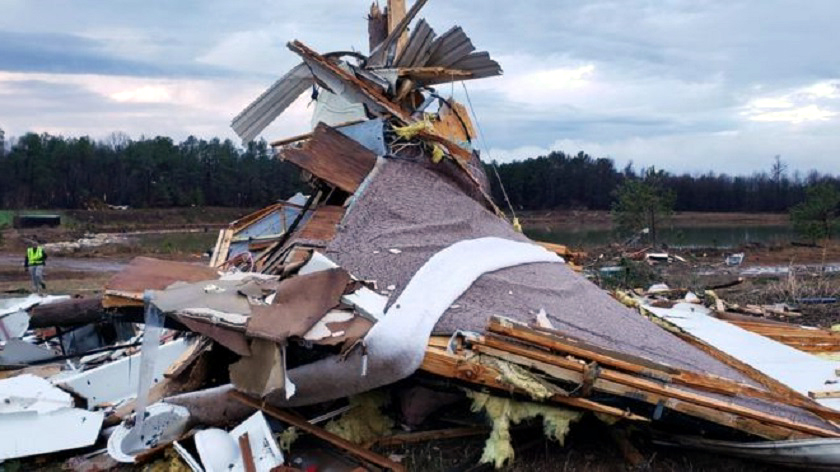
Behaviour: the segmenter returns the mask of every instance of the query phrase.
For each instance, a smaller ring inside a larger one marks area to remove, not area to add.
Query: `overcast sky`
[[[430,0],[421,13],[439,34],[459,23],[479,50],[489,50],[505,69],[502,77],[466,82],[492,158],[502,161],[539,155],[555,149],[611,157],[621,166],[631,160],[638,166],[654,165],[675,171],[739,173],[768,168],[777,153],[794,169],[837,172],[840,155],[840,3],[836,0],[670,0],[572,1]],[[187,136],[235,138],[229,120],[298,60],[284,43],[297,38],[320,52],[353,49],[366,52],[368,0],[223,0],[72,0],[0,0],[0,125],[9,136],[35,131],[100,139],[117,130],[133,137],[167,135],[179,140]],[[306,131],[311,108],[303,97],[263,135],[270,140]],[[462,85],[441,90],[465,102]]]

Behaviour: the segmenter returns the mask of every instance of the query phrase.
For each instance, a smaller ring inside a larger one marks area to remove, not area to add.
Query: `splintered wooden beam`
[[[236,400],[246,405],[260,410],[273,417],[332,444],[346,451],[352,455],[373,464],[398,472],[405,472],[404,466],[380,455],[363,448],[308,422],[304,419],[281,409],[271,406],[240,392],[232,391],[229,395]]]
[[[405,0],[388,0],[387,12],[388,28],[388,32],[390,33],[398,28],[401,22],[406,17],[406,4]],[[404,48],[408,40],[406,29],[405,27],[399,36],[396,42],[396,48],[395,57],[399,57],[401,52]]]
[[[432,66],[428,67],[418,67],[400,68],[396,70],[399,77],[407,77],[418,82],[426,83],[443,81],[464,80],[472,77],[473,73],[467,70],[458,69],[454,69],[438,66]]]
[[[660,405],[665,406],[675,411],[711,422],[743,431],[767,439],[796,439],[812,438],[813,436],[777,426],[766,425],[762,422],[707,407],[644,391],[602,378],[595,378],[591,387],[600,392],[616,396],[624,397],[654,405]],[[568,369],[482,345],[473,345],[473,349],[483,354],[503,359],[509,362],[540,371],[556,379],[578,384],[582,384],[584,380],[584,374],[573,369]]]
[[[380,446],[392,446],[425,442],[447,439],[451,439],[474,436],[486,435],[490,433],[490,429],[482,427],[466,427],[462,428],[455,428],[443,430],[425,431],[393,435],[381,438],[375,441],[375,445]]]
[[[840,390],[833,390],[829,391],[809,391],[808,394],[809,397],[815,399],[829,399],[840,398]]]
[[[634,391],[641,391],[663,398],[692,404],[718,412],[728,413],[759,422],[817,437],[840,437],[838,432],[802,423],[717,399],[700,395],[664,384],[602,367],[597,380],[603,380],[622,385],[631,389],[625,396],[636,399]],[[481,345],[501,351],[502,355],[516,355],[520,359],[525,358],[539,361],[545,364],[577,372],[583,373],[585,364],[559,356],[514,344],[489,333],[483,340],[474,342],[473,349],[481,352]]]
[[[427,349],[420,370],[447,378],[510,392],[515,391],[521,394],[528,394],[520,389],[515,389],[499,380],[501,375],[498,371],[490,367],[476,363],[446,352],[434,349]],[[555,403],[605,414],[624,419],[647,422],[648,419],[638,415],[586,399],[554,395],[548,401]]]
[[[361,94],[367,102],[378,107],[406,125],[415,121],[407,111],[392,101],[374,86],[359,79],[325,58],[299,41],[296,40],[287,44],[288,48],[300,56],[307,63],[311,62],[327,71],[340,81]],[[471,172],[466,164],[472,157],[470,152],[435,132],[424,130],[416,135],[421,139],[439,144],[445,148],[457,166],[461,169],[480,192],[488,206],[497,215],[503,218],[504,214],[495,204],[490,196],[483,190],[479,181]],[[421,7],[428,0],[417,0],[409,13]]]
[[[786,403],[806,410],[834,421],[840,421],[840,412],[823,406],[795,392],[788,390],[763,390],[744,383],[704,373],[693,372],[655,363],[646,359],[613,352],[589,345],[581,341],[567,338],[553,330],[542,328],[534,328],[511,320],[493,317],[487,331],[512,338],[554,351],[568,354],[620,370],[667,382],[694,388],[700,390],[731,396],[738,395],[769,401]]]

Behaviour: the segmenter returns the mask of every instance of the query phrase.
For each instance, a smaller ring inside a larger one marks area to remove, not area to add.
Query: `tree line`
[[[273,158],[271,148],[263,141],[254,142],[243,148],[229,140],[188,138],[178,143],[167,137],[131,139],[117,132],[100,142],[86,137],[67,137],[30,133],[7,143],[0,128],[0,207],[5,208],[43,208],[76,209],[88,207],[92,201],[135,207],[223,206],[258,207],[288,197],[303,187],[296,167]],[[611,210],[618,197],[618,190],[625,182],[642,180],[650,169],[635,169],[631,164],[619,170],[609,158],[594,158],[582,152],[575,155],[553,152],[544,156],[487,167],[495,200],[506,207],[500,179],[513,208],[517,211],[563,209]],[[835,177],[812,172],[804,176],[796,172],[790,174],[778,156],[765,171],[746,176],[710,173],[695,175],[657,171],[658,185],[672,196],[674,211],[783,212],[806,200],[807,189],[819,183],[840,184]]]
[[[142,208],[155,207],[216,206],[257,207],[288,197],[301,188],[299,173],[290,164],[274,159],[269,146],[263,141],[251,143],[243,149],[229,140],[188,138],[178,144],[168,137],[142,138],[134,141],[116,132],[104,141],[95,141],[88,137],[68,138],[43,134],[29,133],[19,138],[10,146],[0,145],[0,205],[4,208],[48,208],[75,209],[88,208],[93,201]]]
[[[632,163],[619,170],[610,158],[594,158],[582,152],[572,155],[557,151],[544,156],[503,164],[487,164],[494,198],[500,202],[506,201],[499,180],[504,184],[504,188],[512,206],[517,210],[584,209],[593,210],[612,210],[618,191],[625,182],[642,180],[650,169],[634,169]],[[778,156],[769,163],[768,171],[761,171],[745,176],[734,176],[723,173],[677,174],[657,170],[658,187],[671,194],[673,211],[736,212],[784,212],[805,200],[808,188],[824,183],[840,187],[840,179],[813,171],[805,175],[798,172],[789,174],[783,161]],[[499,178],[494,177],[497,170]]]

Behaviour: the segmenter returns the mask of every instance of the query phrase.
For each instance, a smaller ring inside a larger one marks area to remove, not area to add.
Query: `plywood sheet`
[[[296,236],[296,240],[311,241],[321,241],[328,242],[332,240],[336,234],[337,228],[345,212],[343,207],[337,206],[323,206],[316,210],[311,218]]]
[[[215,269],[205,266],[182,262],[168,261],[145,257],[137,257],[131,261],[127,267],[112,277],[105,285],[106,291],[114,291],[123,296],[130,293],[142,295],[145,290],[161,290],[178,281],[190,283],[218,279],[219,275]]]
[[[376,161],[376,156],[366,148],[357,142],[323,123],[319,123],[314,132],[311,139],[304,143],[301,148],[284,150],[283,155],[285,159],[316,177],[325,181],[349,193],[354,193],[373,167]]]

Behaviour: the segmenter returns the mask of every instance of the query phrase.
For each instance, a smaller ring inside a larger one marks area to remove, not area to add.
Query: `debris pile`
[[[476,122],[464,106],[439,94],[432,86],[502,74],[500,66],[457,26],[438,36],[424,19],[413,22],[426,0],[417,0],[406,13],[404,1],[391,0],[385,13],[374,7],[369,16],[371,53],[343,52],[319,54],[297,40],[287,46],[303,60],[234,119],[232,128],[247,142],[256,137],[300,95],[311,89],[314,100],[313,132],[272,143],[277,155],[298,167],[312,190],[241,218],[221,231],[209,267],[138,257],[106,283],[100,299],[39,300],[40,305],[10,308],[0,321],[25,325],[3,330],[5,380],[0,380],[1,414],[16,418],[0,426],[36,434],[82,422],[85,427],[45,442],[20,434],[37,445],[3,447],[1,460],[84,447],[89,459],[104,447],[110,460],[137,464],[157,459],[182,462],[193,470],[308,470],[339,462],[334,470],[406,470],[400,457],[381,452],[390,445],[481,435],[488,439],[479,461],[499,467],[516,459],[512,432],[536,421],[543,434],[560,445],[574,424],[591,414],[621,437],[629,424],[662,435],[668,443],[785,463],[797,460],[835,467],[840,465],[839,401],[817,385],[835,378],[837,365],[773,340],[789,338],[779,325],[743,326],[717,318],[701,304],[667,299],[669,289],[614,298],[581,276],[566,259],[581,258],[563,246],[531,242],[490,198],[490,183],[474,145]],[[466,416],[465,425],[442,427],[440,416]],[[344,452],[337,458],[321,452],[324,441]],[[772,457],[761,456],[771,446],[783,452]],[[669,257],[649,253],[650,261]],[[55,370],[35,370],[46,363]]]

